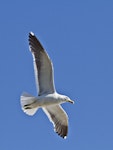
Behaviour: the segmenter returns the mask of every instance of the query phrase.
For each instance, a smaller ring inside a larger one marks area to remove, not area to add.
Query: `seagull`
[[[22,109],[26,114],[31,116],[34,115],[39,108],[43,108],[42,109],[45,113],[50,121],[51,122],[52,122],[54,127],[54,131],[60,136],[63,138],[65,138],[67,137],[68,129],[68,116],[62,107],[61,104],[67,102],[74,103],[68,96],[62,95],[57,93],[55,88],[54,81],[53,65],[51,60],[45,49],[42,46],[40,42],[34,34],[35,33],[31,32],[29,34],[29,48],[31,52],[33,57],[34,69],[36,81],[37,88],[38,92],[38,96],[36,97],[33,96],[27,93],[23,93],[20,98],[21,107]]]

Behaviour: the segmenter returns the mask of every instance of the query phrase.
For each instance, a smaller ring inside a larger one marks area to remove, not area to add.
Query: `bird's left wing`
[[[68,117],[66,113],[60,105],[54,105],[52,106],[47,106],[42,108],[43,110],[46,114],[51,122],[53,123],[54,127],[56,133],[59,133],[57,134],[64,138],[67,136],[68,130]]]

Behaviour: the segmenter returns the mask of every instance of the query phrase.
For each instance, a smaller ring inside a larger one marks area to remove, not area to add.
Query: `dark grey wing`
[[[34,68],[36,80],[36,83],[39,91],[39,95],[47,94],[52,93],[55,91],[54,83],[53,74],[53,68],[52,63],[47,53],[44,49],[39,41],[33,33],[31,33],[33,32],[29,33],[29,43],[30,49],[32,53],[34,61]]]
[[[43,110],[46,114],[51,122],[53,123],[54,127],[56,133],[59,133],[57,134],[64,138],[67,136],[68,130],[68,117],[66,113],[60,105],[54,105],[52,106],[47,106],[42,108]]]

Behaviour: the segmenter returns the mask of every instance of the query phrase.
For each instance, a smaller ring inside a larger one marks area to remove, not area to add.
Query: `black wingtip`
[[[37,52],[37,48],[39,51],[44,51],[44,49],[40,42],[37,38],[33,32],[29,32],[29,36],[28,41],[29,41],[30,51],[35,52]]]
[[[68,126],[63,125],[61,130],[58,130],[60,129],[56,127],[56,129],[54,129],[57,134],[64,139],[68,138],[67,137],[68,130]]]
[[[30,41],[38,41],[39,42],[37,38],[33,32],[29,32],[29,43],[30,45]]]
[[[29,36],[35,36],[35,34],[31,31],[30,33],[29,31]]]

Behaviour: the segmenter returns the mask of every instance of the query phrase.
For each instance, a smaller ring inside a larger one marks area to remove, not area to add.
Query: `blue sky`
[[[58,150],[62,149],[69,150],[112,150],[113,148],[113,20],[112,22],[113,14],[113,1],[109,0],[98,0],[92,1],[76,0],[61,0],[54,1],[50,0],[46,1],[42,0],[35,0],[31,1],[25,0],[16,1],[12,0],[11,1],[1,0],[0,3],[0,77],[0,89],[1,93],[0,104],[1,102],[0,115],[1,120],[0,127],[0,149],[5,150],[33,150],[42,149],[40,150],[51,149]],[[53,131],[53,127],[44,113],[40,109],[32,118],[23,113],[20,106],[20,96],[23,91],[29,92],[34,95],[37,95],[35,84],[34,72],[33,68],[32,57],[28,47],[28,32],[33,31],[40,40],[44,47],[46,49],[52,60],[54,65],[55,83],[57,91],[63,94],[67,94],[71,99],[75,100],[75,105],[68,104],[64,104],[63,107],[69,115],[69,131],[67,139],[65,140],[61,138]]]

